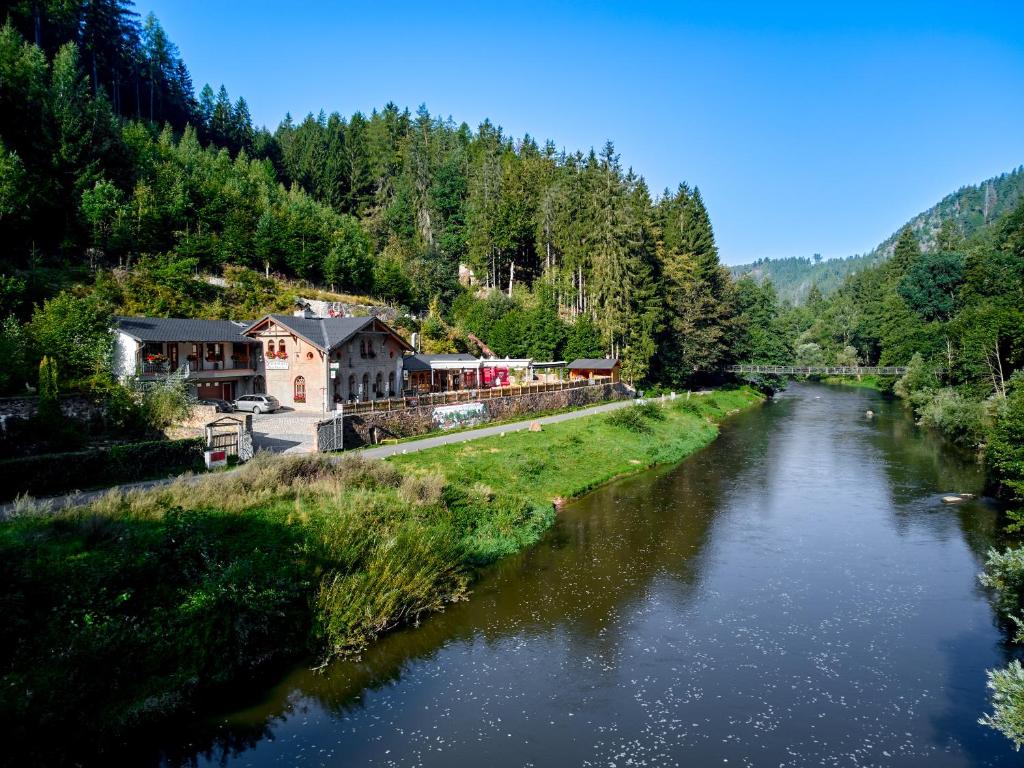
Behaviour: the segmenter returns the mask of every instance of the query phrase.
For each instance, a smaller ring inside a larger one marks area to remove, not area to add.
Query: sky
[[[684,181],[699,187],[709,210],[724,263],[793,256],[841,257],[868,251],[913,216],[951,192],[1024,164],[1024,2],[766,2],[532,3],[281,2],[209,0],[135,0],[139,13],[154,12],[179,48],[197,87],[225,84],[233,99],[244,95],[256,123],[274,129],[287,112],[298,120],[311,112],[367,113],[391,101],[413,111],[423,103],[432,113],[477,127],[486,117],[513,136],[529,135],[570,151],[598,149],[612,139],[624,165],[633,168],[657,194]]]

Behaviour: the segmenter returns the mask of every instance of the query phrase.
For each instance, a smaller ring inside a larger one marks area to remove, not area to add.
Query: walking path
[[[611,411],[632,404],[631,399],[608,402],[584,409],[535,418],[527,418],[521,421],[469,430],[451,434],[439,434],[412,441],[390,445],[383,445],[356,451],[358,455],[371,458],[384,458],[398,454],[411,453],[439,446],[469,441],[527,429],[535,421],[543,425],[581,418]],[[47,504],[55,511],[70,507],[85,505],[112,490],[130,491],[164,486],[176,481],[179,476],[120,485],[97,490],[39,499],[35,502]],[[15,502],[0,505],[0,519],[5,518],[16,506]],[[209,475],[200,474],[180,478],[189,483],[194,483]],[[332,459],[339,460],[345,454],[331,454]],[[239,469],[225,470],[222,474],[231,474]]]
[[[500,425],[479,428],[451,434],[439,434],[417,440],[390,445],[383,445],[361,450],[359,455],[375,458],[384,458],[398,454],[411,453],[439,446],[465,442],[491,436],[528,429],[531,423],[550,424],[610,411],[632,404],[633,400],[618,400],[584,409]]]

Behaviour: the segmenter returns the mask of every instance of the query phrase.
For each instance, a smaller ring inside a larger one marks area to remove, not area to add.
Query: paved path
[[[390,445],[383,445],[358,451],[359,455],[375,458],[385,458],[393,455],[411,453],[439,446],[465,442],[491,436],[495,436],[505,432],[521,431],[529,428],[530,424],[536,421],[543,425],[560,422],[614,410],[632,404],[632,400],[619,400],[584,409],[500,425],[479,428],[451,434],[439,434],[417,440]]]
[[[499,435],[503,432],[513,432],[528,429],[531,423],[536,421],[543,425],[581,418],[618,409],[631,404],[633,400],[618,400],[579,410],[535,418],[527,418],[521,421],[469,430],[452,434],[439,434],[412,441],[391,445],[386,445],[355,451],[358,455],[373,458],[384,458],[398,454],[412,453],[434,447]],[[147,489],[167,485],[180,478],[173,477],[126,484],[97,490],[37,500],[49,504],[54,511],[73,506],[80,506],[88,503],[116,488],[123,491]],[[0,505],[0,520],[15,508],[13,503]],[[182,478],[189,483],[194,483],[209,475],[201,474]],[[336,461],[345,454],[331,454]],[[232,469],[220,474],[229,474],[240,470]]]
[[[294,411],[289,410],[253,416],[253,432],[255,449],[287,454],[312,452],[316,450],[314,435],[316,423],[328,417],[320,411]]]

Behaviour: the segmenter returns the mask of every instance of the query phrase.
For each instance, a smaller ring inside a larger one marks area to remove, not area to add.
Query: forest
[[[44,352],[56,358],[64,385],[85,387],[101,366],[74,351],[101,348],[102,317],[115,313],[219,317],[258,314],[288,302],[271,280],[281,278],[407,308],[422,328],[426,351],[475,350],[465,336],[471,331],[499,354],[551,358],[605,354],[620,357],[628,380],[683,386],[713,379],[734,348],[748,344],[743,302],[771,302],[770,289],[749,285],[740,293],[719,260],[712,227],[700,190],[683,183],[654,197],[642,178],[622,164],[611,142],[598,150],[568,152],[526,136],[513,139],[488,120],[477,127],[389,104],[371,114],[286,116],[274,132],[253,125],[245,100],[205,85],[197,95],[177,50],[152,14],[141,21],[125,0],[9,3],[0,36],[0,264],[0,308],[11,365],[0,386],[12,393],[35,381],[35,365]],[[228,275],[228,291],[215,291],[204,277]],[[94,320],[92,327],[66,327],[69,316]]]

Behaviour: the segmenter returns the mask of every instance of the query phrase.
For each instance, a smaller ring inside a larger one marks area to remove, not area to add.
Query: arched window
[[[383,394],[382,389],[382,372],[377,372],[375,379],[374,390],[374,394],[375,398],[379,397]]]
[[[387,396],[392,398],[395,394],[395,374],[393,371],[389,373],[388,380],[388,387]]]
[[[275,348],[275,344],[274,340],[267,341],[267,357],[272,360],[276,355]]]
[[[350,375],[348,379],[348,398],[350,401],[354,401],[358,399],[358,394],[356,388],[356,379],[354,375]]]
[[[364,373],[362,377],[362,384],[360,394],[362,400],[370,400],[369,385],[369,377],[368,373]]]
[[[306,403],[306,386],[304,376],[297,376],[294,380],[294,389],[293,400],[297,403]]]
[[[285,359],[287,356],[285,340],[281,339],[278,344],[278,358]]]

